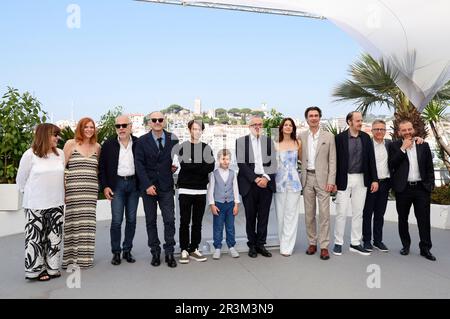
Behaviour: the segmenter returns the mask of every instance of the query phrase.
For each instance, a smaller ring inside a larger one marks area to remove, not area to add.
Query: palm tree
[[[397,74],[389,69],[383,60],[377,61],[368,54],[363,54],[359,60],[352,64],[349,71],[351,78],[340,84],[334,89],[333,96],[337,97],[336,101],[354,101],[357,106],[357,110],[364,115],[374,107],[380,107],[383,105],[394,111],[394,138],[397,137],[399,123],[401,120],[408,119],[413,123],[417,135],[426,138],[427,132],[425,121],[412,103],[396,84],[395,81]],[[448,83],[442,90],[438,92],[434,99],[450,100],[450,87]]]
[[[362,54],[360,60],[351,65],[349,73],[352,79],[339,84],[334,91],[333,95],[337,97],[337,101],[354,101],[357,105],[357,109],[365,115],[372,107],[385,105],[390,109],[394,111],[394,138],[398,137],[398,129],[400,121],[407,119],[411,121],[415,128],[417,135],[424,138],[428,135],[426,124],[428,123],[438,143],[440,156],[450,173],[450,147],[443,137],[441,132],[445,132],[442,128],[440,122],[444,116],[446,107],[450,100],[450,81],[441,89],[427,106],[421,115],[414,106],[396,84],[395,81],[397,74],[393,72],[384,64],[383,60],[377,61],[367,54]],[[414,67],[413,58],[410,66]]]
[[[335,125],[329,121],[328,122],[324,128],[325,130],[331,133],[335,136],[342,132],[338,125]]]

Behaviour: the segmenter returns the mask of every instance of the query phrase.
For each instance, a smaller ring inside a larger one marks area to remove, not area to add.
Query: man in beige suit
[[[329,254],[328,249],[330,238],[330,194],[334,188],[336,176],[336,154],[335,139],[332,133],[320,129],[320,121],[322,113],[319,107],[308,107],[305,111],[305,117],[309,126],[309,130],[300,135],[302,146],[302,162],[301,181],[303,188],[303,192],[305,211],[305,218],[306,228],[309,245],[306,254],[311,255],[315,254],[317,250],[317,242],[319,242],[320,248],[320,258],[323,260],[329,260]],[[318,200],[319,206],[319,234],[317,237],[316,224],[316,199]]]

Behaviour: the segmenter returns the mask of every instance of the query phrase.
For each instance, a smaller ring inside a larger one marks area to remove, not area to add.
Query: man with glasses
[[[269,137],[262,135],[263,129],[263,120],[256,116],[251,119],[249,124],[250,134],[236,140],[236,155],[239,169],[238,178],[239,191],[243,199],[243,203],[245,208],[246,222],[246,228],[249,250],[248,255],[252,258],[256,258],[258,253],[266,257],[272,257],[271,253],[265,248],[270,208],[273,194],[276,191],[275,178],[277,167],[276,153],[273,142]]]
[[[174,186],[173,175],[177,168],[172,165],[172,149],[178,142],[178,138],[171,133],[163,129],[165,124],[164,115],[158,111],[150,113],[150,121],[151,131],[145,135],[141,136],[137,142],[135,163],[136,167],[136,172],[139,178],[145,212],[148,241],[152,256],[151,265],[156,267],[161,264],[160,258],[161,250],[157,227],[157,204],[160,208],[164,225],[164,238],[165,242],[163,246],[165,253],[165,261],[169,267],[174,268],[177,264],[174,258],[175,234]]]
[[[377,119],[372,124],[372,128],[374,151],[377,173],[379,181],[379,186],[378,191],[374,193],[367,191],[363,215],[363,245],[364,249],[370,252],[374,247],[380,251],[384,252],[388,252],[389,250],[382,240],[383,238],[382,233],[384,221],[384,215],[386,210],[391,183],[390,174],[388,164],[388,159],[389,147],[393,144],[391,140],[385,139],[386,129],[386,124],[383,120]],[[425,141],[419,137],[415,137],[415,142],[420,145]],[[373,245],[371,244],[372,236],[372,216],[373,218]]]
[[[136,216],[139,197],[138,184],[135,172],[135,167],[134,160],[136,147],[137,137],[132,135],[132,124],[127,116],[121,115],[116,118],[115,124],[117,136],[111,138],[104,142],[100,155],[99,164],[99,179],[101,187],[106,198],[111,201],[111,210],[112,214],[110,231],[111,241],[111,245],[113,257],[111,261],[112,265],[119,265],[121,261],[120,253],[123,252],[122,257],[130,263],[136,262],[131,253],[136,225]],[[125,237],[121,248],[121,232],[124,210],[126,219]]]

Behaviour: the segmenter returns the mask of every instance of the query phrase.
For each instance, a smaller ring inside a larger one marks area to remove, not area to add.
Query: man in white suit
[[[317,244],[320,244],[320,258],[323,260],[329,260],[329,255],[328,248],[330,240],[330,193],[334,190],[336,175],[336,154],[335,139],[332,133],[320,129],[320,121],[322,114],[320,107],[312,106],[305,109],[305,117],[309,126],[309,130],[300,135],[302,146],[302,162],[301,181],[303,188],[303,194],[305,210],[305,218],[306,228],[309,245],[306,254],[311,255],[315,254],[317,250]],[[319,206],[319,234],[317,237],[316,224],[316,199],[318,200]]]

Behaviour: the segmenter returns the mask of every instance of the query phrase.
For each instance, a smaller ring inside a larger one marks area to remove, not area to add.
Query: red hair
[[[83,135],[84,128],[88,123],[92,123],[94,127],[94,134],[90,139],[89,143],[94,145],[97,141],[97,131],[95,126],[95,122],[90,118],[89,117],[85,117],[81,119],[80,119],[77,125],[75,132],[75,140],[78,144],[79,143],[83,142],[84,138],[84,133]]]

